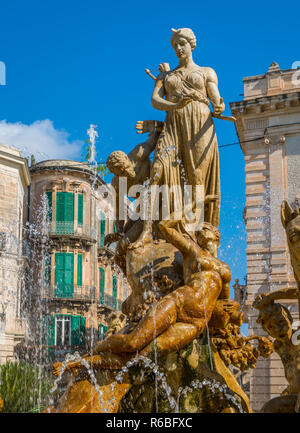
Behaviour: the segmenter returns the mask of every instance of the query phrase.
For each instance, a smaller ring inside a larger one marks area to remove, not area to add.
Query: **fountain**
[[[228,367],[235,366],[243,371],[254,367],[259,356],[268,357],[274,348],[269,337],[253,336],[246,338],[240,332],[243,316],[238,303],[229,299],[230,268],[216,257],[219,241],[220,182],[218,146],[213,117],[232,121],[236,119],[222,115],[225,106],[219,93],[216,74],[212,69],[196,66],[191,55],[196,45],[195,34],[189,29],[172,30],[171,43],[179,60],[179,66],[172,71],[167,63],[159,65],[160,74],[156,78],[146,71],[156,81],[151,101],[154,108],[167,112],[165,122],[145,121],[137,123],[137,133],[150,133],[147,141],[137,145],[127,156],[124,152],[114,151],[107,160],[107,166],[114,175],[112,182],[116,199],[116,232],[106,236],[105,246],[117,240],[114,261],[121,269],[130,284],[132,292],[123,304],[122,311],[127,317],[127,324],[93,346],[90,352],[83,356],[75,355],[53,365],[53,374],[57,377],[54,390],[63,377],[70,382],[63,395],[48,408],[46,412],[105,413],[119,412],[134,413],[148,412],[157,413],[222,413],[251,412],[248,399]],[[128,218],[121,211],[124,193],[136,199],[135,211]],[[92,145],[97,135],[92,124],[89,133]],[[258,344],[253,346],[250,340],[257,340]],[[90,159],[95,160],[94,149]],[[154,150],[152,163],[149,156]],[[212,114],[209,108],[210,102],[213,108]]]

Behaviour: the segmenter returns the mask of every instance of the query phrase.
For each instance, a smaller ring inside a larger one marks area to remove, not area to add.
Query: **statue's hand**
[[[183,108],[188,104],[193,101],[193,99],[189,97],[181,97],[177,103],[175,104],[174,109],[178,109]]]
[[[137,121],[136,126],[136,132],[139,134],[150,133],[154,133],[156,129],[156,121],[152,120],[146,120],[142,121]]]
[[[213,105],[214,111],[214,113],[219,114],[220,114],[225,111],[225,105],[223,101],[223,98],[220,98],[220,103],[217,105]]]
[[[166,72],[170,71],[170,67],[168,63],[161,63],[159,66],[159,71],[162,72]]]
[[[217,195],[207,195],[206,197],[205,195],[205,200],[204,202],[205,204],[209,203],[213,201],[215,201],[219,199],[219,196]]]

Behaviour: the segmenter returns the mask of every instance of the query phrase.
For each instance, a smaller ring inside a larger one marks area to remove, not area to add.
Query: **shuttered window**
[[[74,231],[74,194],[67,192],[57,192],[56,199],[56,229],[57,233],[66,234],[72,234]]]
[[[78,286],[82,286],[82,270],[83,258],[82,254],[78,254],[77,259],[77,284]]]
[[[104,305],[105,287],[105,271],[104,269],[100,267],[99,270],[99,301],[101,305]]]
[[[43,327],[47,326],[47,344],[50,346],[54,346],[54,345],[59,347],[64,346],[81,346],[85,345],[86,325],[86,321],[85,317],[78,315],[77,316],[57,314],[58,315],[48,315],[43,322]]]
[[[78,194],[78,224],[79,226],[83,225],[83,194]]]
[[[66,298],[72,298],[74,291],[74,253],[56,253],[55,256],[55,297]]]
[[[102,212],[101,211],[100,222],[100,247],[104,247],[104,243],[106,227],[106,217],[104,213]]]

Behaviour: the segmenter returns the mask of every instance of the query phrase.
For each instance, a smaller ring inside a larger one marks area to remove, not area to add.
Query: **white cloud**
[[[9,123],[5,120],[0,121],[0,143],[17,148],[21,151],[23,156],[29,156],[33,153],[37,161],[48,159],[73,159],[80,158],[84,142],[80,140],[69,141],[70,134],[63,130],[56,130],[52,121],[48,119],[39,121],[36,121],[31,124],[27,125],[20,122],[14,123]]]

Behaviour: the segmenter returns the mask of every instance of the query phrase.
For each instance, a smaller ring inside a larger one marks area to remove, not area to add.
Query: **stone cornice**
[[[28,187],[31,183],[30,174],[27,163],[26,159],[22,158],[22,157],[15,154],[6,152],[2,150],[0,150],[0,162],[1,162],[5,165],[7,165],[16,166],[20,172],[20,174],[22,181],[24,187]]]
[[[269,96],[265,96],[246,100],[234,102],[230,102],[230,107],[233,115],[238,116],[252,114],[258,114],[262,113],[271,112],[288,108],[289,109],[300,106],[300,92],[290,92],[292,93],[287,93]]]

